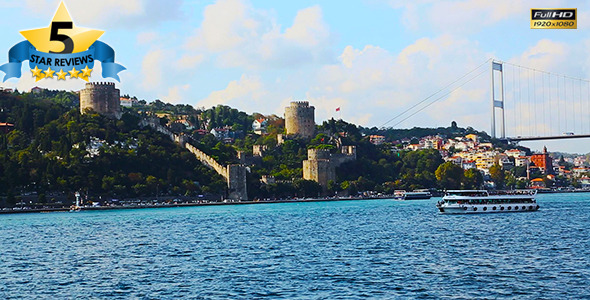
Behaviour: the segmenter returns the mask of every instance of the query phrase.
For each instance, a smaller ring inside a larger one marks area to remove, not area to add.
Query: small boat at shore
[[[425,189],[421,189],[419,190],[415,190],[411,192],[408,192],[404,190],[398,190],[394,191],[394,199],[401,200],[414,200],[425,199],[429,199],[433,196],[432,195],[429,190]]]
[[[504,212],[526,212],[535,211],[540,208],[535,199],[536,194],[536,190],[522,190],[489,192],[485,190],[450,190],[445,192],[444,198],[435,205],[441,213],[450,214],[485,213]]]

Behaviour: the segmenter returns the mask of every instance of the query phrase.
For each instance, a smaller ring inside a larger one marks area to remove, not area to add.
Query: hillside
[[[39,99],[30,95],[20,96],[0,94],[0,122],[14,123],[15,129],[6,134],[0,134],[0,193],[0,197],[5,196],[5,204],[10,205],[17,201],[16,196],[23,194],[35,194],[40,202],[64,201],[64,196],[70,200],[73,192],[78,191],[93,198],[107,198],[154,197],[158,195],[198,195],[204,193],[222,194],[225,186],[222,178],[204,166],[191,154],[160,134],[138,127],[139,116],[131,113],[124,114],[121,120],[111,120],[96,114],[80,115],[71,103],[61,103],[54,98]]]

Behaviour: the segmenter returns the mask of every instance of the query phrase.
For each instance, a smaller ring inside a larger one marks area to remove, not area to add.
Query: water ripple
[[[292,203],[265,205],[175,208],[92,212],[9,215],[0,215],[0,298],[69,299],[73,298],[210,299],[254,298],[321,299],[410,298],[437,299],[504,298],[553,299],[590,297],[590,253],[588,227],[590,220],[590,198],[588,194],[539,195],[542,210],[533,213],[456,216],[438,214],[433,206],[437,200],[404,202],[385,200],[318,203]]]

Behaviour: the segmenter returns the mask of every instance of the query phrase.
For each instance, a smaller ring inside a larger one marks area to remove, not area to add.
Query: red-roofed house
[[[531,180],[530,185],[531,188],[546,188],[545,182],[544,182],[543,178],[536,178]]]

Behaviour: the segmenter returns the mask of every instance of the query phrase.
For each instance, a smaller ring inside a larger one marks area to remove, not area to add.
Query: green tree
[[[496,163],[491,167],[490,167],[489,171],[491,179],[494,183],[496,188],[500,189],[504,188],[505,184],[505,175],[504,171],[500,165]]]
[[[436,177],[440,186],[445,189],[459,189],[463,180],[464,173],[462,168],[458,166],[451,162],[445,162],[438,167],[435,172]]]
[[[465,169],[464,176],[462,184],[463,182],[463,187],[466,189],[478,189],[482,186],[484,181],[483,174],[478,170],[474,168],[466,170]]]

